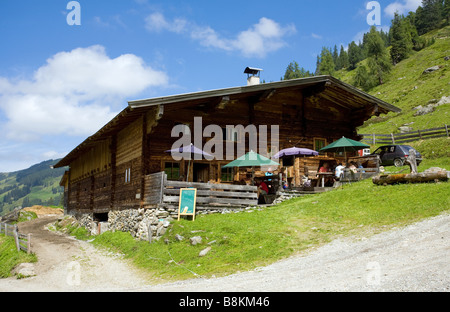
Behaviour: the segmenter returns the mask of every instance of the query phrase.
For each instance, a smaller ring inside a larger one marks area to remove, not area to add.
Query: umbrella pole
[[[252,182],[251,180],[253,186],[254,184],[255,186],[254,179],[254,167],[252,167]]]
[[[190,167],[191,159],[189,159],[188,166],[187,174],[186,181],[186,182],[190,182],[189,181]]]

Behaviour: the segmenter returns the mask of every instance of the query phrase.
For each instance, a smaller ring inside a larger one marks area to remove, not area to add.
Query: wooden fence
[[[363,136],[362,142],[373,145],[380,144],[401,144],[413,142],[419,140],[444,137],[450,137],[449,132],[449,126],[444,124],[444,127],[427,129],[410,132],[399,134],[359,134]]]
[[[0,233],[2,233],[6,235],[6,236],[10,236],[14,238],[17,250],[18,251],[22,250],[28,253],[29,255],[31,252],[31,234],[26,235],[18,232],[18,228],[17,225],[12,225],[5,223],[0,223]]]
[[[196,206],[198,210],[221,208],[237,208],[258,205],[257,186],[206,183],[197,183],[174,181],[168,181],[166,173],[162,172],[147,176],[146,181],[146,194],[145,205],[157,205],[172,208],[174,207],[178,209],[179,197],[181,188],[197,188],[197,197]]]

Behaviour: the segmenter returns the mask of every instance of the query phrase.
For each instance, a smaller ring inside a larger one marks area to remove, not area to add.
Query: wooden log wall
[[[279,148],[302,147],[314,149],[314,138],[325,139],[329,144],[343,136],[356,139],[356,132],[350,109],[335,103],[329,95],[322,96],[323,87],[312,90],[268,91],[263,94],[245,95],[236,95],[224,102],[221,98],[209,99],[204,102],[178,103],[162,106],[156,106],[142,111],[141,116],[93,147],[75,160],[71,165],[69,180],[67,201],[69,210],[93,212],[105,212],[112,209],[140,208],[149,194],[145,194],[148,174],[164,171],[165,162],[173,161],[165,151],[171,149],[173,144],[178,138],[171,138],[172,128],[178,124],[189,125],[193,133],[194,117],[203,117],[203,128],[213,124],[221,127],[253,124],[257,127],[267,124],[268,136],[267,141],[259,137],[258,142],[267,145],[268,151],[275,153],[271,146],[270,125],[279,125]],[[202,180],[221,181],[221,166],[230,161],[195,161],[196,164],[205,163]],[[317,171],[320,161],[298,160],[295,164],[295,169],[292,174],[296,181],[300,181],[301,175],[305,174],[305,166]],[[180,174],[186,176],[187,170],[187,161],[180,161]],[[248,136],[238,138],[241,143],[245,138],[248,152]],[[126,172],[130,172],[130,181],[125,179]],[[194,162],[191,162],[191,181],[192,177]],[[202,148],[209,138],[203,138]],[[238,144],[234,143],[236,154]],[[236,170],[235,178],[240,177]]]

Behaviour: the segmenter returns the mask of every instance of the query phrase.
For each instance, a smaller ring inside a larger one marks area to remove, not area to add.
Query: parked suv
[[[387,146],[382,146],[370,155],[379,155],[381,162],[381,166],[390,166],[395,165],[393,166],[400,167],[405,165],[406,159],[409,155],[409,150],[413,149],[416,154],[417,165],[421,164],[422,158],[421,154],[409,145],[385,145]]]

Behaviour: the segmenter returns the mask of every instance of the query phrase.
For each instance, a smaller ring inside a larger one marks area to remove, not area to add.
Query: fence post
[[[20,252],[20,245],[19,241],[18,228],[16,224],[13,230],[13,234],[16,245],[17,251]]]
[[[31,254],[31,234],[32,233],[28,234],[27,241],[27,253],[30,254]]]
[[[422,135],[420,130],[418,130],[418,135],[419,133],[420,140],[422,140]]]
[[[395,140],[393,132],[392,134],[391,132],[392,144],[395,144]]]
[[[374,133],[372,134],[373,140],[373,145],[376,145],[376,137]]]
[[[445,124],[445,128],[447,136],[448,137],[449,137],[449,133],[448,126],[449,125]]]

